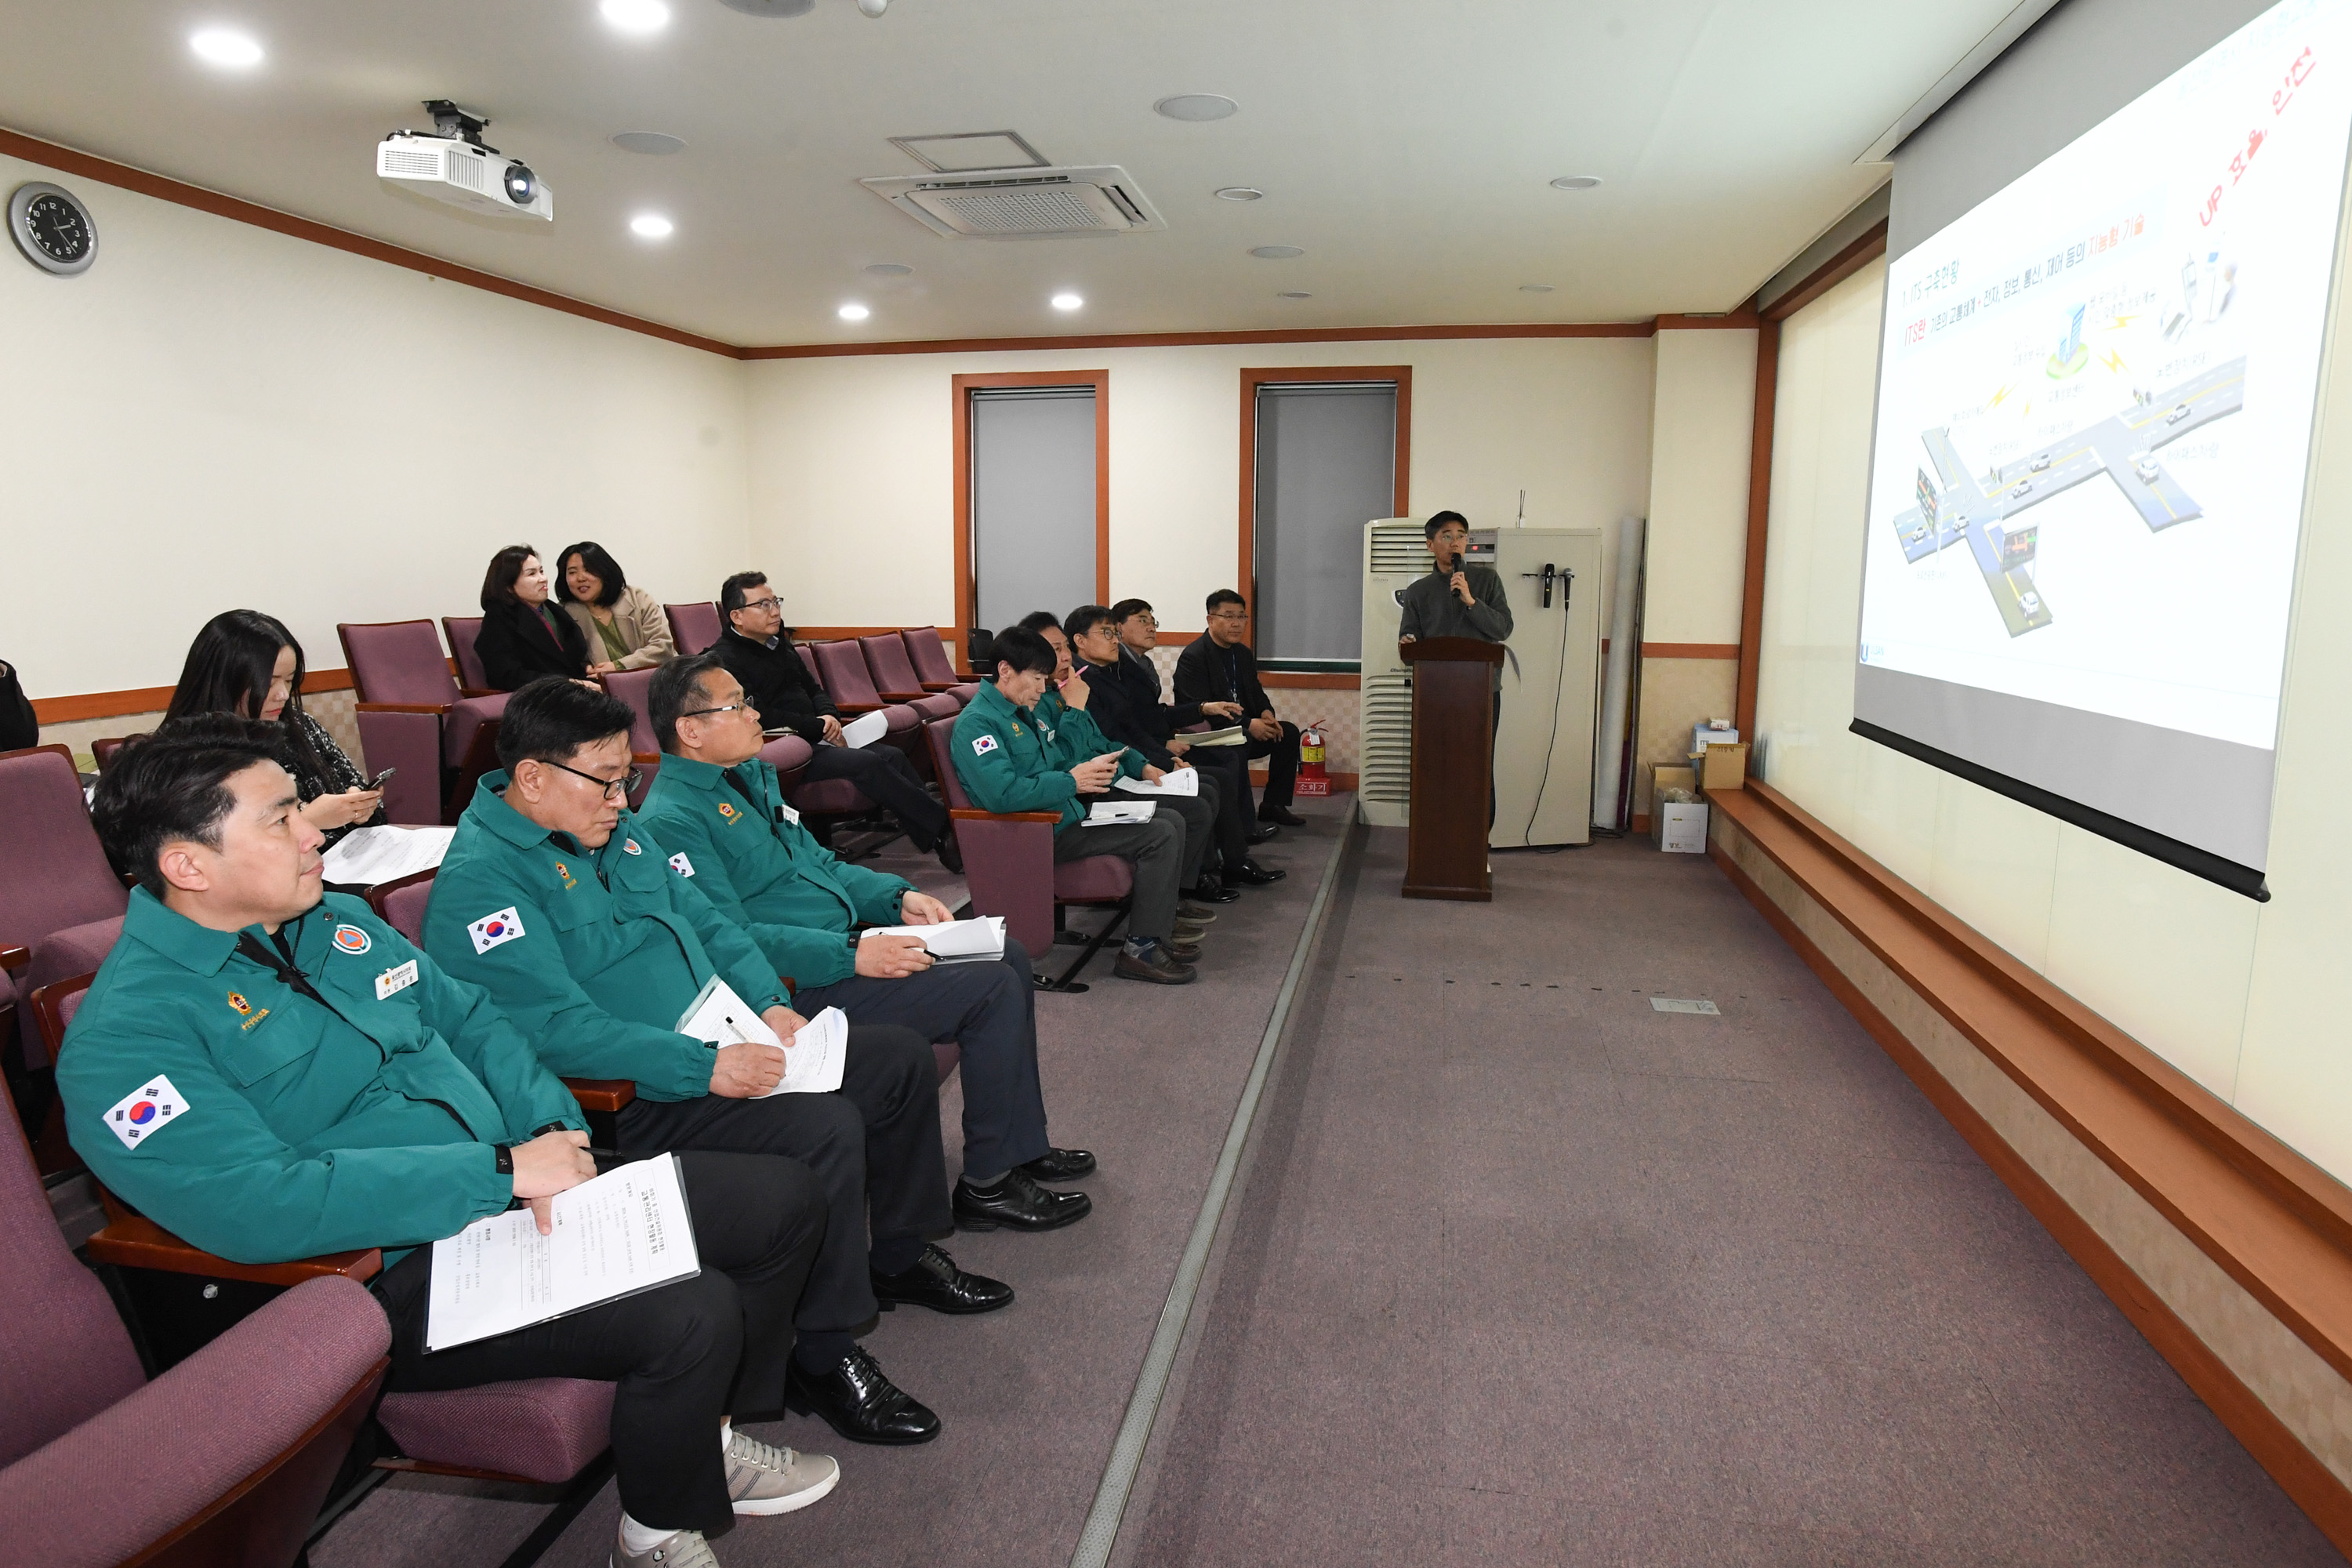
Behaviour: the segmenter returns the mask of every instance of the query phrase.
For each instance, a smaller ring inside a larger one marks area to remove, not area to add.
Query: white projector
[[[377,175],[423,195],[475,211],[552,221],[553,194],[524,163],[460,136],[429,136],[403,132],[391,134],[377,145]]]

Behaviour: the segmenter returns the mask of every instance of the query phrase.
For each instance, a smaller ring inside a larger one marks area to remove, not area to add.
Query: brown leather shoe
[[[1191,983],[1196,976],[1195,969],[1176,960],[1169,951],[1170,943],[1156,943],[1148,958],[1139,958],[1122,950],[1114,964],[1114,973],[1118,977],[1162,984],[1182,984]]]

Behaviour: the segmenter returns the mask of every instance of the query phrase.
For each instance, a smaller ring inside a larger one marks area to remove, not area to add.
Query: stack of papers
[[[1220,747],[1247,745],[1248,740],[1245,726],[1236,725],[1199,732],[1180,732],[1171,738],[1193,747]]]
[[[529,1208],[514,1209],[477,1222],[433,1247],[425,1348],[428,1352],[486,1339],[699,1274],[698,1254],[675,1155],[668,1154],[615,1168],[551,1199],[552,1234],[542,1237]]]
[[[1004,952],[1004,919],[1001,917],[982,917],[929,925],[878,928],[865,934],[911,937],[921,940],[937,963],[1001,962]]]
[[[888,728],[886,711],[878,710],[862,716],[844,725],[842,745],[852,749],[864,747],[883,737]]]
[[[828,1008],[797,1032],[786,1057],[786,1074],[769,1093],[829,1093],[840,1088],[845,1057],[846,1016],[837,1008]],[[719,976],[713,975],[675,1026],[677,1032],[718,1047],[754,1042],[783,1048],[783,1043],[758,1014]]]
[[[453,826],[412,827],[380,826],[357,828],[325,851],[322,859],[324,880],[332,884],[373,887],[421,871],[437,868],[446,856],[457,828]]]
[[[1156,810],[1156,803],[1149,801],[1136,802],[1105,802],[1095,805],[1087,818],[1080,826],[1087,826],[1142,823],[1151,819]]]
[[[1199,791],[1199,776],[1197,769],[1186,768],[1164,771],[1160,783],[1151,783],[1139,778],[1119,779],[1115,787],[1123,791],[1143,795],[1198,796]]]

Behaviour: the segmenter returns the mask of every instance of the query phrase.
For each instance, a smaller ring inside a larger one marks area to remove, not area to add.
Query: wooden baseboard
[[[2352,1201],[2323,1173],[1949,915],[1766,785],[1751,780],[1744,791],[1710,794],[1725,832],[1738,833],[2035,1102],[2340,1375],[2350,1361],[2344,1283],[2352,1277],[2352,1234],[2343,1227]],[[2153,1289],[1722,847],[1711,842],[1710,857],[1949,1121],[2338,1548],[2352,1552],[2352,1491]]]
[[[175,687],[167,686],[32,699],[37,722],[47,725],[163,711],[169,707]],[[353,682],[348,669],[315,669],[306,672],[302,688],[306,694],[352,689]]]

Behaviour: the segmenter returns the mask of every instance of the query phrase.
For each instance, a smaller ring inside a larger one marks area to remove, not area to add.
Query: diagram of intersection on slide
[[[2102,474],[2111,479],[2153,533],[2200,516],[2200,506],[2170,474],[2157,455],[2164,445],[2242,408],[2246,359],[2242,355],[2157,392],[2138,391],[2127,409],[2061,436],[2011,464],[1979,471],[1963,458],[1947,425],[1925,430],[1921,438],[1936,474],[1918,471],[1918,503],[1893,520],[1906,562],[1912,564],[1965,540],[2012,638],[2050,624],[2053,616],[2036,588],[2032,571],[2039,530],[2020,517],[2053,496]],[[2082,310],[2076,309],[2051,362],[2053,378],[2074,374],[2088,358],[2081,341]]]

